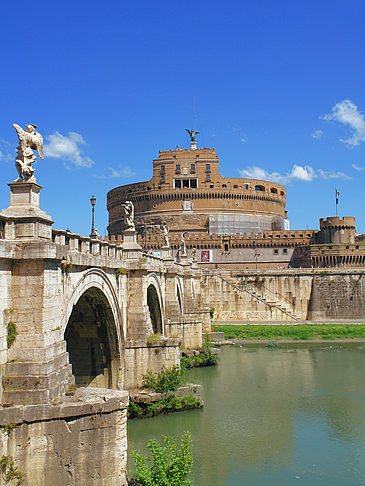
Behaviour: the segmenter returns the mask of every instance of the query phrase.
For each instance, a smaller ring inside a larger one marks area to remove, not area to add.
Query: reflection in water
[[[145,450],[145,445],[150,438],[166,435],[180,436],[184,430],[190,430],[193,436],[194,472],[194,486],[243,485],[290,486],[299,481],[301,485],[324,485],[328,486],[365,484],[365,396],[363,386],[363,371],[365,367],[365,353],[359,348],[349,349],[329,348],[325,350],[307,346],[307,348],[267,350],[260,347],[254,350],[237,347],[222,348],[222,359],[218,367],[190,370],[187,377],[191,382],[202,383],[205,409],[150,419],[129,421],[129,448]]]

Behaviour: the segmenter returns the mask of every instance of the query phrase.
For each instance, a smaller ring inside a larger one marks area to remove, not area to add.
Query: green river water
[[[219,366],[190,370],[186,373],[188,381],[201,384],[205,406],[202,410],[197,410],[148,419],[130,420],[128,426],[129,449],[145,451],[148,440],[166,435],[180,437],[184,429],[192,433],[194,462],[192,479],[194,486],[245,485],[250,486],[281,486],[304,485],[309,486],[365,485],[365,347],[352,345],[329,345],[323,344],[271,349],[259,347],[247,348],[236,346],[222,348]]]

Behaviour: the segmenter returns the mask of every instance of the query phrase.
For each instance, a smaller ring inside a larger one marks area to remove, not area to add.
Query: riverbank
[[[293,324],[277,325],[267,324],[263,325],[259,324],[254,325],[250,324],[244,325],[236,324],[212,325],[212,330],[216,332],[224,332],[224,340],[233,340],[237,342],[265,343],[273,340],[281,342],[341,342],[339,341],[348,342],[352,341],[360,342],[365,341],[365,324],[356,323],[356,324]]]

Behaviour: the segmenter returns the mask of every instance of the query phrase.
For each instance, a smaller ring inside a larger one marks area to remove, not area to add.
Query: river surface
[[[264,348],[222,347],[219,366],[187,371],[188,381],[202,384],[205,407],[201,410],[197,410],[148,419],[130,420],[128,424],[129,450],[137,449],[146,452],[146,444],[150,439],[168,435],[179,438],[185,429],[192,433],[194,462],[192,479],[194,486],[218,486],[225,485],[244,486],[296,486],[348,486],[365,485],[365,346],[307,345],[303,347],[271,349]]]

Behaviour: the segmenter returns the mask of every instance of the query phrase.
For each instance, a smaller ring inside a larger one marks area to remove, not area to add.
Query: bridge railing
[[[70,252],[78,252],[83,254],[87,254],[95,256],[100,256],[115,259],[123,259],[122,239],[121,235],[117,240],[115,238],[111,240],[107,237],[103,240],[101,237],[93,238],[76,234],[68,230],[64,230],[52,229],[52,241],[57,244],[66,246]]]
[[[69,252],[78,252],[87,255],[99,256],[114,259],[118,259],[123,260],[124,258],[122,245],[123,241],[123,237],[119,234],[117,238],[114,236],[105,236],[104,240],[100,237],[94,238],[73,233],[71,231],[67,230],[52,229],[52,241],[57,244],[67,246]],[[143,251],[141,255],[144,261],[151,262],[161,261],[161,257]]]

